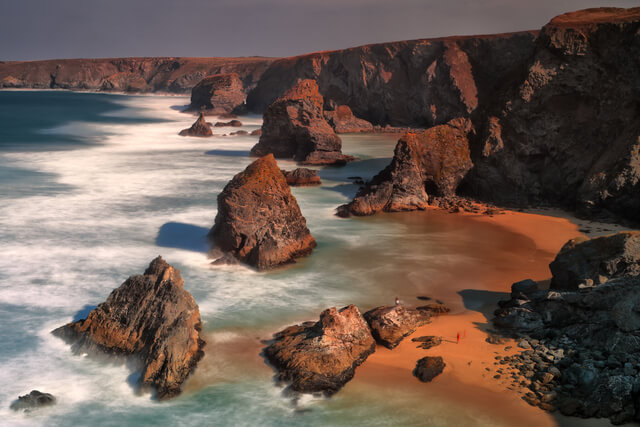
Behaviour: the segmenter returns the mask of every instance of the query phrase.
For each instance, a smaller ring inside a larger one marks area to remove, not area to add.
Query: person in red
[[[460,340],[460,334],[458,331],[457,336],[457,344],[459,344]]]

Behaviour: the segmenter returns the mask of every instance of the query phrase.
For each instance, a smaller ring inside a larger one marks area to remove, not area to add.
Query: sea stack
[[[106,301],[97,306],[85,319],[70,323],[53,331],[54,335],[61,337],[71,344],[74,352],[103,353],[114,355],[136,356],[141,362],[140,386],[144,388],[151,387],[156,389],[158,399],[166,399],[179,395],[181,385],[194,368],[203,354],[204,341],[200,337],[201,323],[199,309],[190,293],[183,288],[183,281],[179,271],[164,261],[161,257],[156,257],[142,275],[133,275],[110,294]]]
[[[210,125],[207,123],[203,112],[201,112],[197,120],[193,124],[190,128],[182,130],[179,134],[181,136],[194,136],[207,137],[213,135]]]
[[[232,262],[238,260],[260,270],[265,270],[293,262],[296,258],[308,255],[317,244],[306,226],[306,220],[302,214],[295,198],[292,194],[288,184],[273,155],[269,154],[256,160],[229,182],[218,197],[218,212],[209,235],[213,244],[212,255],[217,258],[216,263]]]
[[[332,395],[353,378],[356,367],[363,363],[371,353],[375,352],[375,342],[367,324],[356,306],[350,305],[342,309],[330,308],[322,312],[317,323],[307,322],[301,325],[292,326],[274,335],[274,342],[264,349],[264,355],[279,372],[278,379],[288,384],[293,391],[308,393],[322,392],[327,395]]]
[[[263,116],[262,134],[259,141],[251,150],[251,155],[258,156],[272,154],[277,158],[291,158],[303,164],[316,165],[341,164],[351,161],[353,157],[341,154],[342,142],[334,130],[325,119],[323,107],[324,100],[318,89],[317,83],[313,80],[302,80],[284,94],[268,107]]]
[[[191,102],[190,109],[195,110],[206,109],[211,115],[229,113],[237,110],[243,106],[245,99],[244,86],[237,73],[229,73],[227,74],[219,74],[206,77],[194,86],[191,93]]]
[[[446,124],[433,127],[419,133],[409,132],[399,140],[394,152],[394,156],[390,164],[359,191],[353,201],[338,208],[338,216],[360,215],[371,215],[380,211],[394,212],[399,211],[421,210],[427,208],[430,196],[447,197],[455,196],[455,191],[466,174],[473,166],[470,155],[468,135],[471,130],[470,120],[460,118],[451,121]]]

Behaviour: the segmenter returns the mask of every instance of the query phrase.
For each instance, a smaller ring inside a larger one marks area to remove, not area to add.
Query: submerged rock
[[[205,137],[214,135],[211,129],[205,118],[204,113],[201,112],[197,120],[193,124],[190,128],[182,130],[179,134],[181,136],[198,136]]]
[[[322,392],[327,395],[332,395],[353,378],[356,367],[365,361],[369,355],[375,351],[375,342],[367,324],[356,306],[350,305],[342,309],[330,308],[321,313],[319,321],[290,327],[274,335],[274,342],[264,349],[264,354],[267,359],[279,372],[278,379],[289,384],[292,390],[304,393]]]
[[[28,411],[42,407],[49,406],[56,404],[56,398],[52,395],[48,393],[43,393],[37,390],[32,390],[28,395],[19,396],[17,400],[10,405],[10,409],[17,411],[21,410]]]
[[[347,105],[342,105],[331,111],[324,111],[324,115],[331,127],[333,127],[336,133],[346,133],[369,132],[373,132],[373,125],[368,121],[355,117],[351,109]]]
[[[66,340],[76,353],[82,352],[137,356],[143,366],[139,385],[156,389],[159,400],[179,395],[181,385],[194,368],[203,355],[204,342],[200,337],[201,321],[198,307],[190,293],[183,288],[183,281],[179,271],[164,261],[161,257],[156,257],[142,275],[132,276],[110,294],[107,300],[90,312],[86,319],[73,322],[54,330],[53,334]]]
[[[359,191],[353,201],[338,208],[338,216],[360,215],[371,215],[380,211],[394,212],[426,209],[430,195],[444,197],[455,196],[455,191],[462,180],[473,165],[471,161],[468,137],[471,127],[470,121],[465,119],[455,119],[446,124],[433,127],[420,133],[407,133],[399,140],[394,152],[394,156],[390,164]]]
[[[218,197],[218,212],[209,235],[215,247],[211,255],[215,257],[218,250],[225,254],[218,257],[224,260],[230,256],[263,271],[292,262],[297,258],[310,254],[316,244],[306,225],[305,220],[285,178],[272,155],[268,155],[256,160],[243,171],[235,176],[225,187]]]
[[[191,92],[191,103],[190,108],[196,110],[206,109],[212,114],[219,114],[230,113],[243,105],[246,97],[243,84],[237,73],[230,73],[228,74],[219,74],[206,77],[194,86]]]
[[[383,306],[375,308],[365,313],[364,317],[371,328],[372,334],[378,343],[390,349],[394,348],[407,336],[413,333],[419,327],[430,322],[430,316],[426,312],[414,309],[408,309],[401,305],[395,305],[393,306]]]
[[[216,122],[213,127],[240,127],[243,125],[242,122],[236,119],[234,119],[227,122]]]
[[[442,373],[446,365],[442,357],[438,356],[428,356],[418,360],[415,368],[413,373],[420,381],[424,382],[428,382],[432,381],[435,377]]]
[[[298,168],[294,170],[290,171],[282,170],[287,182],[291,186],[302,186],[319,185],[321,184],[321,180],[316,170],[309,169],[305,168]]]
[[[264,113],[262,130],[262,134],[259,141],[251,150],[251,154],[255,156],[262,156],[270,153],[279,158],[291,158],[304,164],[322,165],[333,164],[343,164],[354,159],[341,153],[342,141],[327,122],[323,114],[323,98],[318,91],[317,83],[312,80],[302,80],[274,102]]]

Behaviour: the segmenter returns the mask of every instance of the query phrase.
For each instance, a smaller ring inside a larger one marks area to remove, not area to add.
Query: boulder
[[[423,311],[407,308],[401,305],[396,305],[392,306],[381,306],[373,309],[365,313],[364,316],[370,327],[373,335],[377,343],[391,349],[395,348],[405,337],[413,333],[419,327],[430,322],[430,315]]]
[[[282,170],[287,182],[291,186],[301,186],[320,185],[321,181],[317,171],[312,169],[304,168],[297,168],[294,170],[288,171]]]
[[[56,402],[56,398],[52,395],[48,393],[43,393],[37,390],[32,390],[29,394],[21,396],[15,401],[10,405],[10,409],[17,411],[22,410],[26,412],[43,407],[48,406],[54,405]]]
[[[209,234],[213,244],[212,257],[217,258],[222,262],[229,258],[239,260],[260,270],[265,270],[293,262],[296,258],[309,255],[317,244],[306,226],[306,222],[284,176],[279,168],[272,154],[257,159],[242,172],[236,175],[225,187],[218,197],[218,211],[214,225]]]
[[[302,80],[274,102],[264,113],[262,131],[259,142],[251,149],[252,156],[262,156],[270,153],[279,158],[292,158],[300,163],[317,165],[338,164],[343,164],[354,159],[341,153],[342,142],[325,119],[323,112],[323,98],[318,91],[317,83],[312,80]]]
[[[227,74],[219,74],[211,76],[207,76],[194,86],[191,92],[191,102],[190,109],[195,110],[207,110],[212,114],[230,113],[243,105],[246,97],[244,90],[244,86],[238,74],[233,73]]]
[[[230,135],[235,136],[244,136],[250,134],[247,131],[243,130],[238,130],[240,131],[231,132]]]
[[[236,119],[234,119],[227,122],[216,122],[213,127],[240,127],[243,125],[242,122]]]
[[[371,215],[380,211],[394,212],[399,211],[422,210],[428,206],[429,196],[448,197],[455,196],[455,191],[466,174],[473,166],[470,156],[468,135],[471,131],[471,122],[466,119],[455,119],[446,124],[433,127],[419,133],[408,132],[398,141],[391,163],[358,192],[353,201],[338,208],[338,216],[361,215]]]
[[[428,382],[432,381],[435,377],[442,373],[446,365],[442,357],[438,356],[428,356],[418,360],[415,368],[413,373],[420,381],[424,382]]]
[[[154,387],[160,400],[179,395],[181,385],[193,370],[203,354],[204,341],[200,338],[201,322],[198,307],[190,293],[183,288],[183,281],[179,271],[164,261],[161,257],[156,257],[142,275],[133,275],[110,294],[106,301],[100,304],[84,319],[70,323],[54,330],[53,334],[66,340],[76,353],[98,353],[114,355],[136,356],[141,362],[140,386],[144,388]]]
[[[339,310],[333,307],[322,312],[319,321],[290,327],[274,335],[274,340],[264,351],[265,358],[278,370],[278,379],[288,384],[291,389],[298,392],[307,393],[321,392],[327,395],[332,395],[353,378],[356,367],[365,361],[369,355],[375,351],[375,342],[367,324],[356,306],[350,305]]]
[[[181,136],[194,136],[207,137],[213,135],[210,125],[206,121],[204,114],[201,112],[197,120],[193,124],[190,128],[182,130],[179,134]]]
[[[337,134],[344,133],[373,132],[373,125],[368,121],[355,117],[351,109],[347,105],[342,105],[331,111],[324,111],[324,115],[327,121]]]
[[[640,231],[629,231],[606,236],[589,239],[580,237],[571,240],[565,244],[549,267],[553,275],[550,288],[560,290],[575,290],[580,285],[590,280],[597,285],[610,278],[628,275],[640,275]]]
[[[417,348],[428,349],[437,346],[441,344],[443,340],[443,338],[439,336],[424,336],[420,337],[414,338],[411,341],[420,343]]]
[[[518,296],[519,294],[528,295],[538,291],[538,283],[530,279],[527,279],[511,284],[511,296],[514,297]]]
[[[254,136],[258,136],[262,135],[262,129],[256,129],[252,131],[251,131],[250,135]]]

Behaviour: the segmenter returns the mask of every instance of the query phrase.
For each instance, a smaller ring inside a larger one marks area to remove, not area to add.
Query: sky
[[[488,34],[540,28],[554,16],[569,11],[598,6],[639,7],[639,0],[343,0],[23,0],[0,0],[0,60],[21,60],[142,56],[291,56],[321,50],[338,49],[379,42],[458,35]]]

